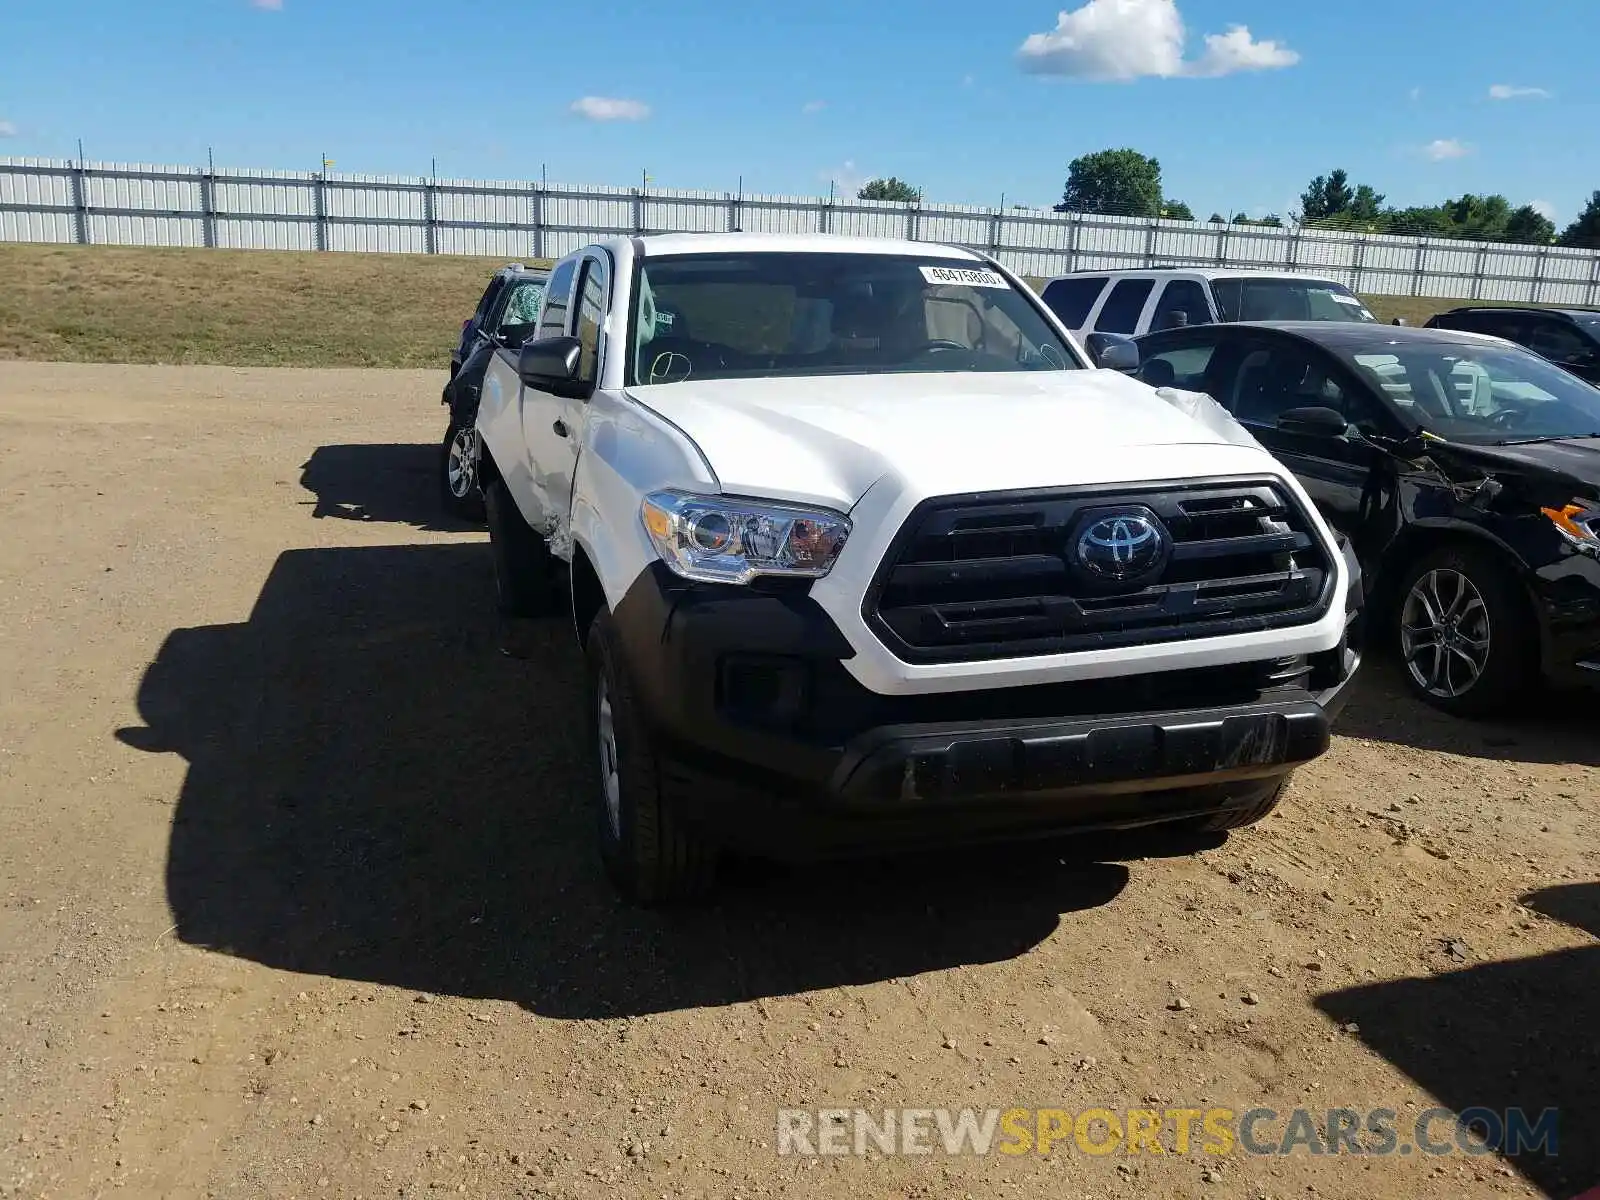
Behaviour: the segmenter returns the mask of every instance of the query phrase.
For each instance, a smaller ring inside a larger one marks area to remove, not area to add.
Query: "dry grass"
[[[0,246],[0,357],[52,361],[242,365],[444,367],[462,319],[471,313],[498,259],[481,257],[167,249],[4,244]],[[1458,301],[1369,295],[1370,308],[1385,322],[1398,315],[1414,325]]]
[[[461,321],[472,312],[498,259],[468,257],[59,246],[0,244],[0,358],[102,362],[245,365],[444,367]]]

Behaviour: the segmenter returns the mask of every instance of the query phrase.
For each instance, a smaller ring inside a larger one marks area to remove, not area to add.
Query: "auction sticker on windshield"
[[[926,266],[920,268],[925,279],[930,283],[1009,289],[1010,285],[1002,276],[990,270]]]

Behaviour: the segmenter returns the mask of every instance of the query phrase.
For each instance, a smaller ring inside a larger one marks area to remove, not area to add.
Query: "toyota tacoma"
[[[1275,807],[1294,768],[1320,756],[1359,662],[1360,569],[1293,476],[1220,410],[1092,365],[1070,333],[1019,277],[991,257],[953,246],[831,236],[712,234],[623,238],[581,248],[552,267],[536,331],[518,348],[498,348],[485,373],[477,419],[486,514],[501,612],[516,617],[570,613],[587,663],[593,811],[602,860],[618,889],[640,903],[679,899],[707,889],[722,851],[796,858],[1162,824],[1216,832],[1257,822]]]

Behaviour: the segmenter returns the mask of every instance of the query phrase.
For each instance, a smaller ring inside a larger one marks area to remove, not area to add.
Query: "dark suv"
[[[478,447],[475,420],[483,377],[491,354],[499,346],[516,347],[536,327],[549,274],[548,270],[512,263],[497,270],[488,284],[472,317],[463,322],[460,339],[452,354],[449,380],[440,400],[451,411],[440,454],[439,478],[442,502],[447,512],[461,518],[481,517],[481,500],[477,477]]]
[[[1482,333],[1504,338],[1527,348],[1591,383],[1600,384],[1600,312],[1590,310],[1470,306],[1457,308],[1432,316],[1425,327]]]

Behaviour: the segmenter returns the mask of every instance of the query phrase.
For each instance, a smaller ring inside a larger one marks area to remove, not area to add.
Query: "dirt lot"
[[[1094,842],[807,871],[743,869],[708,910],[644,915],[614,903],[591,856],[573,647],[560,624],[506,632],[493,620],[483,535],[436,522],[430,470],[439,421],[439,373],[1,364],[0,389],[0,1195],[33,1197],[730,1196],[1568,1198],[1600,1181],[1600,754],[1595,701],[1554,701],[1514,725],[1463,726],[1407,702],[1384,667],[1370,667],[1332,753],[1299,776],[1283,814],[1222,843]],[[1273,1108],[1254,1139],[1277,1143],[1292,1109],[1394,1109],[1402,1143],[1432,1105],[1560,1110],[1559,1156],[1293,1155],[1086,1153],[1069,1137],[1047,1155],[778,1156],[777,1108]]]

